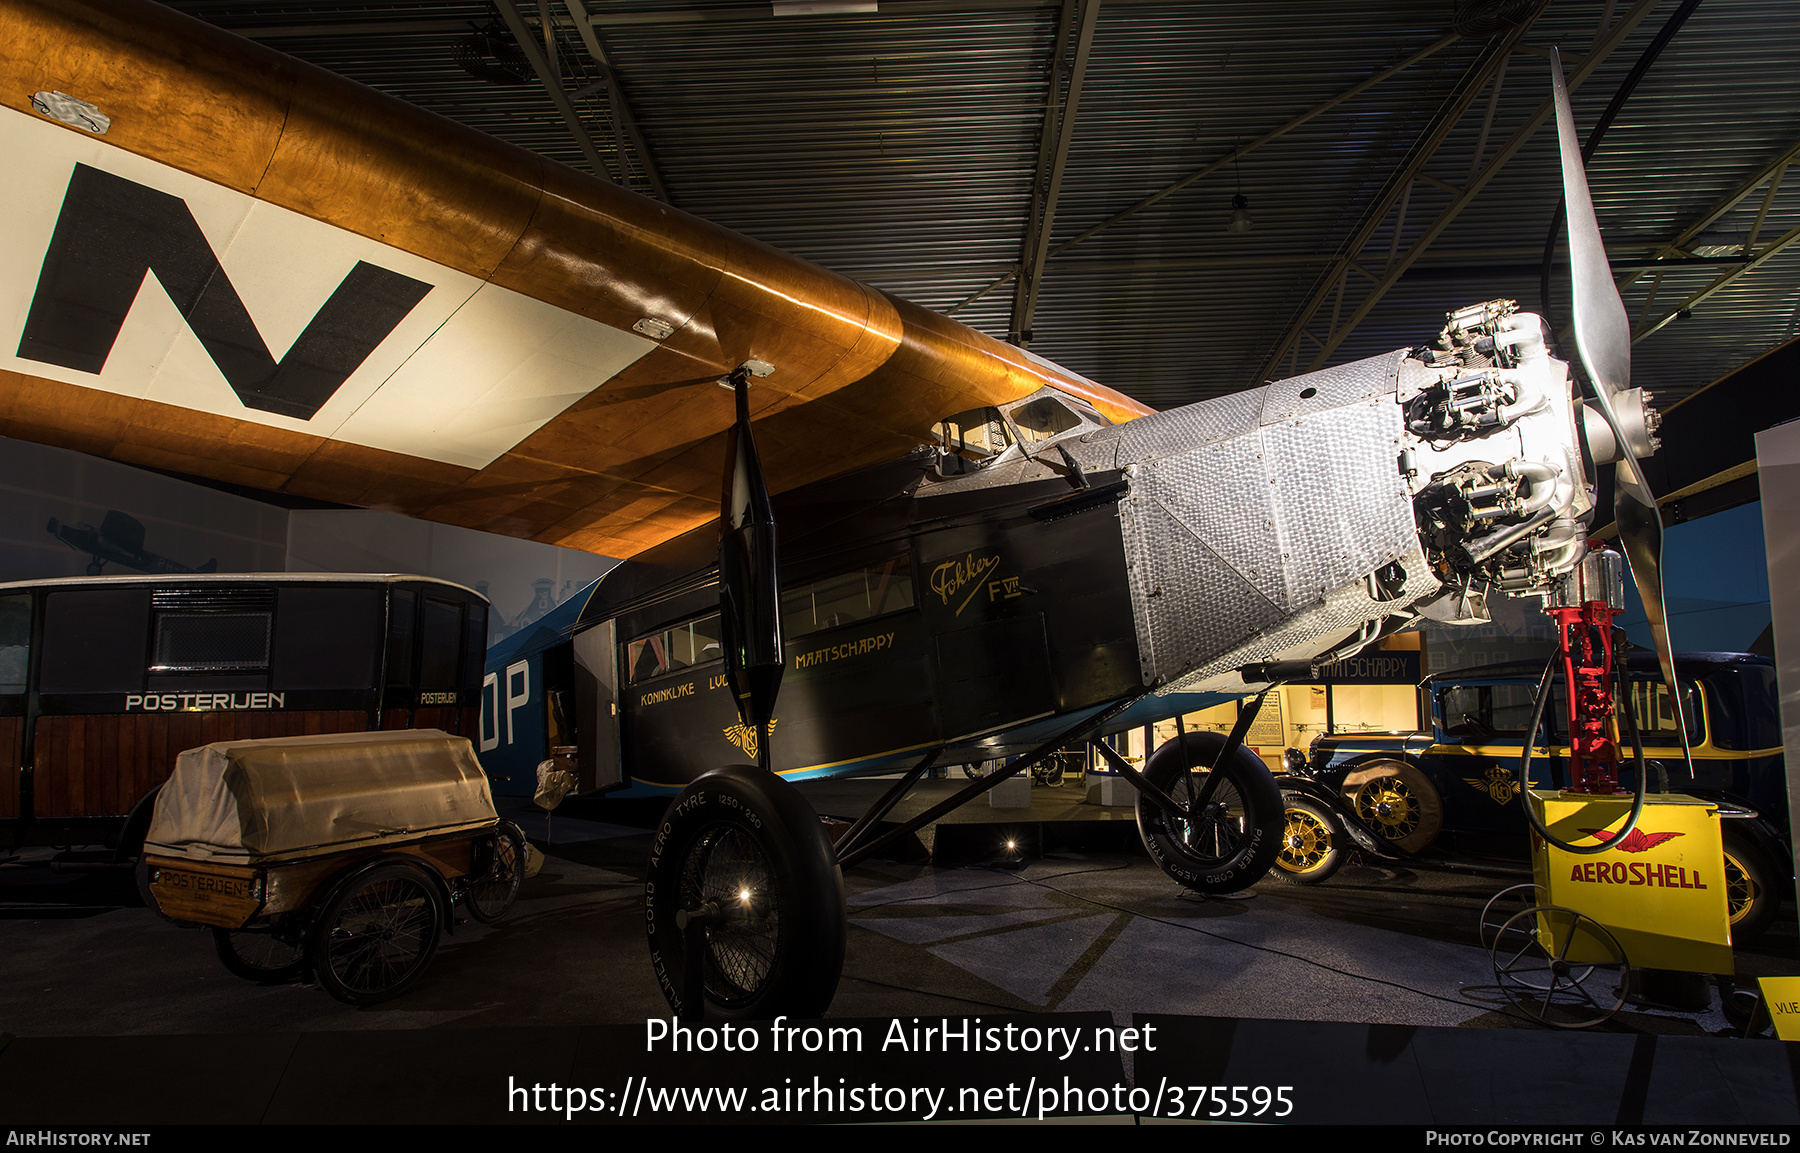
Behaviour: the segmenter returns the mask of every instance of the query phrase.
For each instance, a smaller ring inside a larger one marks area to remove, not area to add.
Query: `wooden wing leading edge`
[[[112,459],[626,557],[716,516],[722,434],[732,422],[732,398],[717,379],[748,359],[774,366],[751,393],[759,446],[777,492],[893,457],[918,444],[939,417],[1023,396],[1047,384],[1087,399],[1117,421],[1147,411],[1134,401],[949,320],[733,233],[147,2],[0,4],[0,145],[7,155],[9,212],[0,246],[0,435],[65,446]]]

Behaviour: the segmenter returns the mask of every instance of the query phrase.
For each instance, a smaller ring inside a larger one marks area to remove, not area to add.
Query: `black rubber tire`
[[[1277,873],[1288,880],[1305,885],[1319,884],[1328,879],[1341,867],[1345,857],[1344,836],[1333,813],[1323,803],[1301,794],[1285,793],[1284,798],[1284,829],[1275,862]]]
[[[467,881],[463,901],[464,907],[471,917],[482,923],[495,923],[511,908],[520,889],[526,867],[527,855],[523,832],[513,822],[501,821],[490,838],[481,838],[474,846],[474,867]]]
[[[1776,873],[1761,850],[1749,836],[1734,831],[1730,819],[1722,822],[1729,924],[1732,943],[1737,946],[1754,940],[1767,930],[1775,918],[1781,901],[1781,889],[1774,884]]]
[[[821,1016],[830,1004],[842,971],[847,937],[846,899],[841,874],[817,813],[787,781],[752,766],[730,766],[707,773],[686,787],[664,814],[653,842],[646,892],[646,919],[654,972],[671,1007],[680,1014],[684,1001],[684,913],[713,904],[715,921],[703,929],[706,951],[701,963],[701,993],[707,1015],[717,1019],[765,1019],[784,1014],[802,1018]]]
[[[981,761],[968,763],[959,766],[962,775],[966,778],[972,780],[981,779],[991,774],[999,765],[999,761]]]
[[[1240,746],[1235,755],[1216,770],[1225,776],[1213,794],[1207,817],[1199,823],[1175,822],[1143,795],[1136,804],[1139,833],[1150,855],[1169,876],[1193,891],[1204,893],[1232,893],[1246,888],[1266,876],[1280,850],[1285,814],[1281,794],[1271,773],[1256,754]],[[1186,803],[1189,766],[1213,765],[1226,741],[1221,733],[1188,733],[1159,747],[1146,759],[1143,776],[1179,801]]]
[[[360,872],[338,886],[322,908],[312,934],[308,960],[322,988],[340,1001],[354,1005],[371,1005],[400,993],[424,971],[435,953],[446,913],[439,885],[410,862],[391,861]]]
[[[268,927],[239,930],[229,930],[215,927],[212,931],[217,954],[227,970],[244,979],[266,984],[286,983],[298,979],[305,968],[305,945],[285,940]]]

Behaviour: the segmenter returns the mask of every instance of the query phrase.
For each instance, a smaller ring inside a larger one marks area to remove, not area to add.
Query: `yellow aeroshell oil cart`
[[[1494,969],[1502,990],[1512,1001],[1545,1024],[1582,1028],[1605,1020],[1625,1002],[1632,967],[1725,975],[1733,971],[1722,839],[1717,806],[1705,801],[1678,795],[1646,795],[1637,823],[1621,838],[1611,831],[1623,826],[1633,804],[1632,796],[1602,797],[1532,789],[1528,800],[1545,827],[1560,842],[1580,847],[1616,840],[1602,853],[1582,854],[1563,851],[1533,831],[1531,906],[1521,911],[1484,912],[1483,939],[1491,944]]]

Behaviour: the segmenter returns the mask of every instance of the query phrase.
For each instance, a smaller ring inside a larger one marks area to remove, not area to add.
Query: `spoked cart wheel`
[[[304,969],[304,943],[290,939],[268,925],[235,930],[214,927],[212,931],[218,956],[228,971],[244,979],[268,984],[283,983],[297,979]]]
[[[351,876],[326,902],[315,926],[310,952],[311,964],[322,988],[341,1001],[354,1005],[370,1005],[398,994],[421,974],[434,955],[445,918],[445,903],[438,883],[415,865],[392,860]]]
[[[1485,905],[1480,916],[1479,930],[1481,946],[1492,953],[1501,928],[1517,914],[1527,909],[1546,903],[1542,890],[1534,883],[1523,883],[1498,891]]]
[[[707,773],[684,789],[665,813],[653,843],[646,892],[646,910],[653,966],[666,998],[677,1013],[698,1011],[691,999],[698,997],[712,1018],[820,1017],[830,1003],[841,973],[847,938],[846,904],[841,874],[818,816],[790,783],[752,766],[730,766]]]
[[[1490,955],[1497,982],[1511,1003],[1530,1019],[1551,1027],[1566,1029],[1590,1028],[1611,1018],[1624,1003],[1631,973],[1622,947],[1606,928],[1584,914],[1561,906],[1541,905],[1522,910],[1504,922],[1496,932]]]
[[[526,848],[522,832],[513,822],[501,821],[491,837],[478,839],[473,847],[474,858],[463,896],[464,907],[475,920],[485,923],[497,922],[510,908],[518,895],[526,867]]]

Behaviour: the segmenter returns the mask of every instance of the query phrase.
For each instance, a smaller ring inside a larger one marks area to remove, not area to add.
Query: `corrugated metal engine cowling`
[[[158,796],[145,848],[150,853],[235,864],[269,863],[347,849],[379,847],[424,836],[465,832],[491,825],[497,820],[488,784],[468,740],[436,730],[404,730],[219,742],[180,753],[174,772]]]
[[[1131,491],[1121,510],[1145,683],[1192,681],[1194,673],[1216,673],[1254,661],[1273,659],[1332,631],[1347,632],[1369,618],[1369,604],[1339,607],[1340,593],[1389,563],[1413,558],[1409,575],[1430,583],[1419,549],[1410,494],[1396,464],[1405,431],[1395,393],[1401,351],[1273,384],[1253,391],[1130,423],[1120,441],[1119,462],[1131,475]]]

